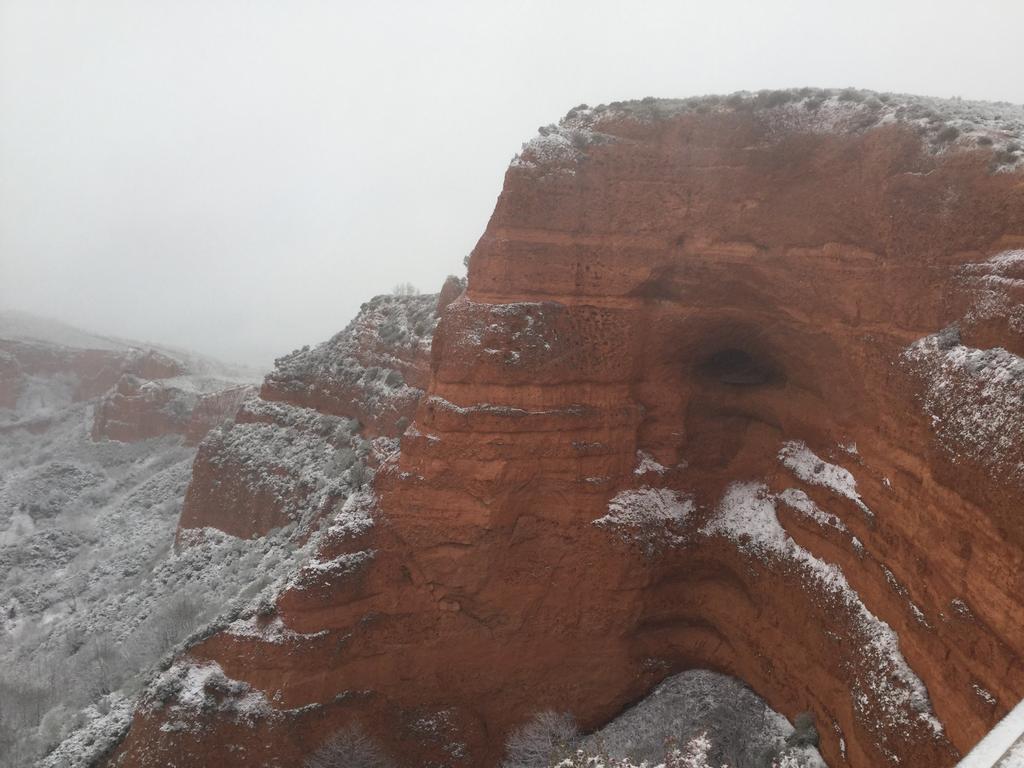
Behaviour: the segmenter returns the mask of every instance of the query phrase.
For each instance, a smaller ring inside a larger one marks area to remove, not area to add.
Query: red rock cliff
[[[408,361],[426,387],[400,448],[378,471],[374,527],[341,525],[276,602],[282,633],[218,633],[189,651],[194,664],[212,662],[274,703],[255,721],[213,713],[198,716],[198,731],[161,729],[171,705],[149,697],[114,760],[117,765],[292,765],[345,722],[360,721],[404,765],[495,765],[507,731],[541,708],[570,710],[587,726],[598,726],[675,670],[704,665],[741,677],[784,714],[813,709],[830,766],[948,766],[1024,694],[1020,507],[1024,497],[1020,283],[1024,254],[1024,181],[1008,131],[1021,131],[1019,109],[848,94],[809,92],[579,108],[528,145],[509,170],[496,210],[471,258],[468,291],[447,306],[433,338],[429,375]],[[349,416],[350,390],[324,382],[323,369],[285,385],[269,378],[262,396]],[[204,487],[235,480],[196,472]]]

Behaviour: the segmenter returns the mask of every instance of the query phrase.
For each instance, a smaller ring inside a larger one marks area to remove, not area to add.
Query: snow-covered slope
[[[199,394],[253,379],[248,372],[191,355],[162,355],[58,323],[18,313],[0,314],[0,338],[8,345],[7,362],[18,377],[17,396],[0,405],[0,767],[26,768],[70,735],[72,745],[52,754],[47,765],[86,765],[126,728],[133,701],[157,660],[193,632],[217,620],[225,625],[236,610],[277,577],[296,555],[285,534],[252,543],[209,532],[178,552],[171,549],[183,497],[190,478],[195,450],[177,433],[131,442],[95,438],[95,412],[106,400],[92,395],[90,373],[102,366],[106,380],[126,369],[163,376],[158,385]]]
[[[0,339],[41,343],[69,348],[126,352],[131,350],[152,349],[180,361],[191,371],[197,374],[245,383],[258,379],[263,372],[248,366],[227,363],[205,355],[172,346],[93,333],[55,319],[15,310],[0,310]]]
[[[257,538],[238,538],[213,528],[194,527],[175,539],[185,493],[191,481],[196,448],[179,432],[136,436],[133,442],[97,434],[97,418],[128,383],[187,395],[194,400],[245,389],[234,382],[251,383],[252,373],[190,354],[148,351],[129,343],[93,335],[53,321],[6,313],[0,316],[0,340],[8,340],[10,368],[20,377],[17,397],[0,406],[0,768],[90,766],[116,744],[128,726],[137,701],[174,672],[172,657],[201,638],[230,626],[243,628],[268,606],[316,551],[322,532],[285,524]],[[363,464],[370,444],[357,435],[349,419],[322,416],[312,409],[271,404],[333,428],[333,440],[349,455],[349,475],[331,482],[339,519],[357,513],[353,483],[372,474]],[[118,383],[104,395],[84,394],[81,384],[93,369],[76,364],[84,356],[97,357]],[[270,425],[229,423],[215,434],[240,435]],[[222,413],[214,407],[205,431]]]
[[[579,738],[570,717],[544,712],[510,737],[508,754],[502,768],[707,768],[757,766],[768,768],[826,768],[817,748],[817,733],[809,719],[801,718],[796,727],[739,680],[716,672],[697,669],[667,678],[647,697],[596,732]]]

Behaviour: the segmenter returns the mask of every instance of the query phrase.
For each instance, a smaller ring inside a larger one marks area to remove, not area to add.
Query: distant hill
[[[255,367],[228,363],[193,351],[158,343],[108,336],[91,332],[59,320],[17,310],[0,310],[0,339],[34,342],[73,348],[115,351],[126,351],[132,349],[152,349],[180,361],[189,370],[195,373],[243,382],[255,382],[260,380],[265,371]]]

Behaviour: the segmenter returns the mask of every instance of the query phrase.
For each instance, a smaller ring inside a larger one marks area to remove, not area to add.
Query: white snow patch
[[[197,733],[202,731],[211,711],[225,713],[238,723],[252,727],[261,719],[280,717],[280,713],[273,708],[263,693],[253,689],[247,683],[229,678],[217,662],[196,662],[186,657],[178,661],[153,681],[147,689],[143,707],[151,711],[161,707],[167,709],[166,719],[160,727],[162,731],[186,731]]]
[[[246,619],[238,619],[227,627],[226,633],[238,637],[252,639],[271,644],[280,644],[291,641],[308,640],[323,637],[329,634],[327,630],[311,633],[299,633],[286,626],[280,616],[276,616],[269,622],[261,623],[259,617],[253,616]]]
[[[779,460],[799,479],[808,483],[824,487],[850,500],[869,517],[874,516],[859,495],[854,477],[849,471],[840,466],[826,462],[813,453],[803,441],[789,441],[784,444],[778,455]]]
[[[350,553],[342,554],[328,560],[321,560],[316,557],[310,558],[293,577],[288,585],[289,589],[301,590],[316,585],[322,585],[340,577],[353,573],[371,561],[376,556],[376,551],[371,549]]]
[[[607,514],[593,521],[594,525],[618,531],[623,539],[642,543],[649,547],[658,542],[680,543],[686,540],[679,532],[695,508],[692,498],[670,489],[645,487],[639,489],[621,491],[609,501]]]
[[[996,697],[989,692],[989,691],[975,683],[971,686],[977,696],[990,705],[995,705],[998,703]]]
[[[778,499],[782,501],[788,506],[815,522],[823,528],[832,528],[843,533],[847,533],[847,528],[839,517],[823,510],[802,490],[790,488],[783,491],[778,495]]]
[[[75,730],[51,752],[35,764],[39,768],[91,768],[121,740],[130,727],[134,708],[134,701],[118,693],[108,695],[106,702],[107,712],[103,715],[93,704],[81,711],[87,722]]]
[[[633,473],[638,476],[651,472],[661,475],[667,471],[667,468],[655,460],[651,455],[644,451],[638,450],[636,454],[636,465]]]
[[[970,101],[957,98],[947,99],[846,89],[804,89],[750,92],[679,99],[646,98],[639,101],[617,102],[592,108],[584,105],[571,110],[558,124],[541,127],[538,136],[527,143],[512,162],[512,168],[537,170],[543,175],[572,175],[592,144],[618,141],[618,122],[646,123],[697,112],[724,114],[741,111],[766,128],[768,139],[799,133],[859,134],[880,126],[895,124],[907,125],[921,136],[925,149],[936,156],[959,151],[982,150],[992,152],[992,167],[998,172],[1011,171],[1024,163],[1024,151],[1021,146],[1024,135],[1024,108],[1013,104]]]

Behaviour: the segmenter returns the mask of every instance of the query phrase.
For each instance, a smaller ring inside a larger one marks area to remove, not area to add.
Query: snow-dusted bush
[[[543,768],[575,755],[580,735],[574,719],[567,713],[558,713],[548,710],[539,713],[509,736],[506,746],[506,757],[501,768]]]
[[[359,726],[351,726],[340,731],[333,736],[303,763],[305,768],[395,768],[395,765],[365,733]]]

